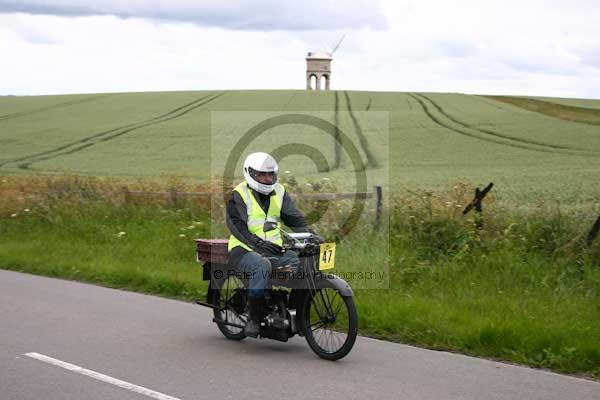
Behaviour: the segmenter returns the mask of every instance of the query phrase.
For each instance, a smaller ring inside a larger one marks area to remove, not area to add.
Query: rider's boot
[[[262,319],[262,312],[264,305],[264,297],[249,297],[249,316],[246,324],[244,328],[244,335],[255,338],[257,337],[260,329],[260,323]]]

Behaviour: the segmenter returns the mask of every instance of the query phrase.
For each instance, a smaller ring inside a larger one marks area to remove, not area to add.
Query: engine
[[[285,342],[297,332],[296,309],[289,309],[286,307],[287,299],[287,291],[283,290],[279,291],[273,290],[267,300],[270,305],[271,310],[267,315],[261,328],[261,336]]]

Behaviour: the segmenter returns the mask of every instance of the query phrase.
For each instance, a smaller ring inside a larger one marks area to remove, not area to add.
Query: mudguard
[[[335,275],[331,274],[323,274],[316,277],[315,280],[315,284],[317,288],[329,288],[339,290],[340,294],[345,297],[353,297],[353,291],[349,284],[343,279]]]

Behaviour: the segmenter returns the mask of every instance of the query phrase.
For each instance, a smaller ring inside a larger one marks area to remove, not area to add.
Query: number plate
[[[324,243],[320,245],[319,270],[325,270],[334,268],[335,255],[336,243]]]

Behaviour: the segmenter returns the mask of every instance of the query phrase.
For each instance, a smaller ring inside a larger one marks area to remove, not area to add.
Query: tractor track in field
[[[194,105],[210,97],[216,95],[213,93],[211,93],[193,101],[183,105],[168,112],[159,116],[153,118],[147,121],[153,121],[159,119],[165,118],[170,116],[181,110],[185,109]],[[220,93],[219,95],[214,98],[218,97],[224,93]]]
[[[352,109],[351,101],[348,92],[344,91],[347,107],[349,113],[359,140],[359,142],[364,152],[367,159],[367,167],[376,168],[378,167],[378,163],[376,157],[374,156],[369,148],[369,144],[368,140],[364,134],[361,126]]]
[[[25,163],[19,164],[17,168],[27,171],[32,164],[61,156],[73,154],[102,142],[106,142],[141,128],[169,121],[180,117],[200,107],[206,105],[224,94],[222,93],[217,93],[216,95],[208,96],[191,103],[197,103],[190,107],[185,109],[180,107],[178,112],[175,115],[172,111],[163,115],[169,115],[166,117],[156,117],[146,122],[140,123],[117,132],[108,136],[96,137],[96,140],[63,152],[45,156],[29,160]]]
[[[583,156],[594,156],[589,153],[583,153],[582,150],[575,151],[572,149],[567,149],[550,145],[540,145],[536,143],[530,143],[529,141],[517,140],[509,136],[499,135],[495,132],[491,135],[490,131],[477,129],[464,124],[447,115],[443,110],[427,97],[423,96],[423,99],[416,94],[408,93],[407,95],[417,101],[427,116],[436,124],[444,128],[465,136],[484,141],[501,145],[546,153],[561,154],[567,154]],[[434,107],[446,118],[453,122],[458,124],[468,129],[473,130],[488,136],[483,136],[454,127],[443,121],[438,117],[433,114],[427,105],[424,100],[428,101]],[[489,135],[494,136],[489,138]]]
[[[281,111],[287,111],[289,106],[291,103],[295,98],[298,92],[297,93],[296,91],[292,93],[289,99],[283,107],[282,105]]]
[[[336,89],[335,93],[334,108],[335,111],[334,116],[334,122],[336,129],[334,140],[334,148],[335,160],[334,169],[339,169],[341,161],[341,138],[339,132],[339,109],[340,111],[339,104],[339,93]]]
[[[449,119],[454,122],[466,128],[474,130],[490,135],[499,137],[504,139],[511,140],[528,144],[532,144],[538,146],[548,147],[554,149],[584,151],[580,149],[568,146],[554,145],[542,142],[514,137],[514,136],[503,134],[493,131],[481,128],[478,128],[463,122],[457,119],[449,114],[438,104],[430,98],[425,95],[421,94],[416,94],[416,95],[426,99],[442,114]]]
[[[82,99],[74,100],[69,101],[35,109],[27,111],[16,112],[3,115],[0,115],[0,121],[3,121],[33,114],[37,113],[70,106],[88,102],[111,96],[119,95],[115,93],[107,94],[89,96]]]
[[[56,148],[32,155],[11,160],[0,163],[0,167],[9,164],[21,162],[17,167],[23,170],[28,170],[31,164],[62,156],[72,154],[88,148],[100,143],[108,141],[126,134],[138,129],[172,120],[180,117],[200,107],[205,105],[222,96],[224,93],[214,93],[202,97],[168,112],[141,122],[129,124],[98,133],[82,139],[60,146]]]
[[[159,116],[151,118],[147,120],[129,124],[109,129],[76,141],[57,147],[53,149],[34,154],[19,158],[8,160],[0,164],[0,167],[9,163],[13,163],[43,156],[61,151],[70,147],[102,137],[111,133],[121,131],[121,130],[133,127],[159,119],[168,117],[174,113],[183,109],[191,106],[213,95],[214,94],[209,94],[177,108]]]

